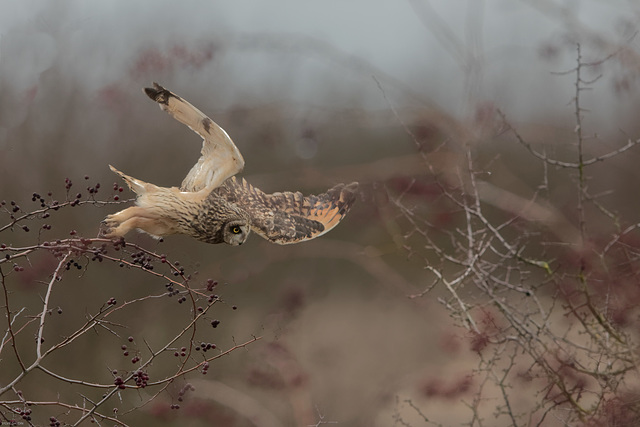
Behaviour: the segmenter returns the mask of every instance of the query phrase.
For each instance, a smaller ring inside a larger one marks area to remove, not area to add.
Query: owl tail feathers
[[[129,188],[139,196],[144,194],[156,187],[156,186],[137,179],[127,175],[113,167],[114,166],[109,165],[110,169],[115,173],[119,175],[127,184]]]

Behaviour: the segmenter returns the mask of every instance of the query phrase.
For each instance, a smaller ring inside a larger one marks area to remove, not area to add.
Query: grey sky
[[[211,90],[221,108],[240,99],[250,102],[294,101],[343,107],[357,97],[358,104],[374,108],[386,108],[386,102],[371,75],[378,76],[393,102],[412,104],[402,92],[397,92],[392,80],[422,98],[457,116],[471,114],[474,102],[494,102],[523,121],[562,106],[571,98],[571,84],[549,73],[570,67],[572,58],[563,53],[557,61],[541,61],[539,53],[544,45],[562,44],[567,25],[549,1],[368,1],[364,0],[315,2],[295,0],[189,1],[87,1],[5,0],[0,3],[0,84],[7,99],[15,100],[11,108],[3,108],[0,125],[7,128],[22,122],[32,97],[42,96],[43,72],[53,68],[73,81],[74,87],[93,92],[114,84],[131,91],[154,79],[170,78],[163,83],[179,92],[182,86],[194,91]],[[567,7],[567,15],[614,40],[623,40],[622,18],[634,22],[634,7],[627,2],[569,1],[556,3]],[[185,47],[190,55],[217,54],[215,62],[205,60],[196,66],[184,58],[170,62],[171,78],[157,62],[136,73],[134,69],[142,54],[153,50],[161,56]],[[601,98],[606,112],[621,105],[619,99]],[[365,62],[373,68],[361,67]],[[335,85],[336,91],[326,90]]]

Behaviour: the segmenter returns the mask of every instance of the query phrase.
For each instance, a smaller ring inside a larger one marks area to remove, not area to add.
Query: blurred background
[[[0,6],[0,198],[27,205],[32,193],[53,193],[64,199],[64,178],[70,178],[82,192],[85,182],[102,184],[101,196],[109,200],[115,178],[107,165],[161,186],[178,185],[199,155],[200,138],[162,112],[140,90],[155,81],[194,104],[229,132],[247,161],[242,177],[265,191],[321,192],[339,182],[361,182],[359,201],[343,222],[323,238],[291,247],[271,245],[254,234],[244,246],[208,245],[178,235],[158,243],[143,235],[130,235],[130,240],[179,262],[190,272],[219,281],[218,293],[229,303],[213,310],[221,326],[201,333],[223,350],[258,335],[262,340],[213,363],[207,376],[190,379],[196,389],[178,412],[165,410],[177,392],[167,391],[126,419],[133,425],[312,425],[330,421],[344,426],[460,424],[472,418],[465,401],[473,401],[476,353],[470,349],[468,334],[453,323],[435,291],[420,298],[407,298],[429,287],[424,259],[409,256],[406,239],[410,232],[392,200],[417,181],[425,185],[411,194],[413,204],[422,204],[438,225],[455,228],[445,215],[430,209],[434,175],[452,172],[465,161],[465,148],[472,146],[487,181],[527,200],[542,183],[541,168],[522,145],[507,139],[495,116],[499,108],[523,136],[561,158],[571,152],[575,128],[575,74],[561,74],[575,68],[578,42],[585,62],[612,59],[585,70],[584,80],[596,80],[583,95],[585,151],[598,156],[638,137],[638,5],[624,1],[360,1],[111,1],[107,2],[4,0]],[[147,275],[121,271],[112,265],[92,264],[57,289],[55,304],[66,310],[59,327],[77,323],[109,297],[126,300],[163,291],[164,283]],[[628,150],[607,167],[593,170],[592,189],[612,193],[608,200],[627,222],[634,222],[638,207],[635,195],[639,150]],[[76,377],[109,379],[110,368],[120,363],[120,339],[96,334],[55,360],[55,367]],[[136,337],[161,340],[189,314],[174,301],[148,303],[123,321]],[[82,236],[96,237],[101,219],[123,206],[85,206],[59,212],[43,239],[66,237],[72,229]],[[31,259],[35,274],[13,282],[17,306],[40,302],[38,280],[45,280],[54,259]],[[16,229],[2,235],[1,240],[18,246],[36,238]],[[561,178],[552,191],[561,199],[572,191],[574,180]],[[519,398],[524,408],[540,396],[523,392]],[[574,215],[575,198],[557,207]],[[38,376],[23,386],[35,388],[43,378]],[[424,165],[423,154],[428,152],[431,168]]]

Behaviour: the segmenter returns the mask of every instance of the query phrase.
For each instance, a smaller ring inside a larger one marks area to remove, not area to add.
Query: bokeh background
[[[169,390],[123,420],[131,425],[312,425],[328,421],[347,426],[430,425],[460,425],[473,417],[464,402],[473,400],[476,357],[465,330],[456,326],[438,300],[438,291],[408,299],[428,286],[424,259],[409,256],[405,238],[410,232],[391,202],[412,180],[431,182],[434,171],[424,166],[418,148],[432,152],[431,162],[441,173],[465,160],[463,147],[472,144],[488,180],[527,199],[541,183],[540,169],[524,147],[503,138],[494,116],[498,108],[528,139],[549,144],[562,157],[574,136],[574,76],[562,74],[576,65],[576,42],[581,45],[585,61],[616,57],[588,71],[585,80],[601,76],[584,95],[585,133],[591,136],[589,150],[598,155],[638,137],[638,5],[619,1],[302,1],[1,1],[0,7],[0,198],[27,204],[33,192],[64,194],[65,177],[82,187],[87,174],[90,183],[101,182],[105,199],[116,179],[106,165],[162,186],[178,185],[199,154],[200,138],[159,110],[140,90],[154,80],[190,101],[227,130],[247,160],[243,177],[265,191],[295,190],[315,194],[339,182],[360,181],[359,201],[341,225],[321,239],[289,247],[273,246],[254,235],[243,247],[213,246],[175,235],[160,243],[140,234],[128,239],[181,262],[187,270],[220,282],[218,293],[229,303],[213,310],[221,325],[202,334],[223,349],[258,335],[263,339],[212,364],[208,374],[187,379],[196,387],[179,411],[167,410],[177,391]],[[160,292],[165,283],[112,265],[92,264],[57,288],[55,304],[65,310],[59,328],[75,324],[110,297],[125,300]],[[75,377],[108,377],[111,368],[119,364],[121,339],[96,333],[48,364]],[[609,200],[629,223],[637,214],[638,150],[629,150],[609,165],[595,170],[590,185],[612,193]],[[173,300],[147,304],[121,321],[138,337],[160,341],[188,319],[188,313]],[[68,236],[70,229],[86,237],[97,237],[100,220],[117,208],[86,206],[58,212],[46,239]],[[17,307],[40,301],[41,285],[54,261],[44,256],[31,259],[34,274],[11,281]],[[22,386],[36,397],[38,386],[48,388],[48,399],[79,390],[36,375]],[[22,245],[35,238],[19,229],[1,235],[2,242]],[[413,203],[430,203],[428,186],[422,194],[413,194]],[[571,194],[572,181],[555,186],[558,195]],[[523,408],[541,398],[522,390]],[[490,425],[492,401],[487,399],[486,425]],[[0,369],[0,381],[7,382],[9,370]],[[575,207],[570,198],[561,210]]]

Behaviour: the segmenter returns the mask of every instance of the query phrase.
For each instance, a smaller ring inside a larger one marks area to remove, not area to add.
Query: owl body
[[[191,228],[192,236],[201,241],[212,244],[225,243],[235,246],[239,245],[245,242],[249,235],[250,231],[250,216],[243,208],[234,203],[230,203],[214,191],[199,205],[197,210],[191,219],[189,225]]]
[[[107,228],[104,234],[108,237],[123,236],[131,230],[136,229],[157,237],[173,234],[185,234],[207,243],[225,243],[236,246],[245,242],[251,231],[272,242],[280,244],[295,243],[315,238],[335,227],[346,214],[355,200],[357,183],[340,184],[319,195],[304,196],[299,192],[279,192],[268,194],[253,186],[243,179],[237,179],[234,175],[243,169],[244,161],[239,151],[225,131],[209,118],[186,101],[154,83],[154,88],[145,89],[146,94],[160,104],[161,108],[202,136],[204,140],[201,157],[188,174],[180,187],[160,187],[129,176],[110,166],[114,172],[120,175],[137,195],[136,206],[130,207],[107,217],[104,222]]]

